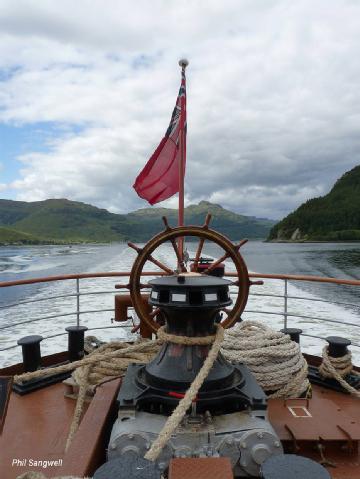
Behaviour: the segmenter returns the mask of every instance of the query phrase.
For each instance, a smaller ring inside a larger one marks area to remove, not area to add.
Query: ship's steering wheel
[[[249,287],[253,284],[249,279],[247,267],[239,251],[241,247],[248,240],[242,240],[239,244],[234,244],[225,236],[208,227],[212,215],[207,215],[204,226],[183,226],[172,228],[168,225],[167,219],[163,217],[165,230],[156,235],[141,248],[131,243],[127,243],[130,247],[136,250],[138,254],[131,271],[129,284],[116,286],[129,288],[133,306],[139,318],[155,333],[160,326],[155,318],[161,311],[157,308],[150,312],[141,294],[141,290],[150,286],[141,282],[145,263],[150,261],[162,270],[162,274],[171,275],[181,272],[188,272],[180,254],[176,239],[184,237],[198,237],[199,241],[194,261],[195,271],[200,260],[202,249],[206,240],[213,242],[223,250],[224,254],[218,259],[209,265],[203,274],[209,273],[221,263],[229,258],[233,261],[236,271],[236,276],[231,284],[239,289],[232,309],[223,309],[225,317],[220,324],[225,328],[230,328],[237,322],[241,320],[241,315],[248,301]],[[173,270],[155,258],[153,254],[160,246],[169,241],[174,250],[178,263],[178,271]]]

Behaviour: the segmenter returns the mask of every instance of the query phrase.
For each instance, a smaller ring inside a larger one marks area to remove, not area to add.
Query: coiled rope
[[[257,321],[244,321],[226,331],[225,339],[221,349],[225,358],[233,362],[242,362],[247,365],[269,398],[290,398],[299,397],[311,387],[307,378],[308,372],[308,365],[301,353],[300,345],[291,340],[289,336],[276,331]]]
[[[328,351],[329,346],[324,346],[322,353],[323,359],[321,364],[319,367],[319,371],[320,375],[326,378],[333,378],[337,380],[345,390],[357,397],[360,398],[360,391],[351,386],[344,378],[351,373],[360,377],[360,373],[354,370],[351,359],[351,354],[350,350],[345,356],[334,358],[336,357],[329,356]]]

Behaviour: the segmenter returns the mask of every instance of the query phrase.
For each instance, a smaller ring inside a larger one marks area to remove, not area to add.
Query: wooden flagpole
[[[184,179],[185,173],[184,169],[185,161],[185,150],[186,152],[185,143],[186,139],[183,128],[180,134],[180,150],[179,173],[179,196],[178,219],[178,226],[184,226]],[[184,256],[184,238],[180,237],[178,241],[178,247],[180,254],[182,260]],[[187,59],[182,59],[178,62],[180,66],[184,72],[189,63]],[[186,96],[184,100],[186,102]]]

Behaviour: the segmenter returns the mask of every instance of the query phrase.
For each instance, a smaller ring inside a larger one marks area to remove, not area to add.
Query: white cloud
[[[18,199],[35,200],[51,197],[67,197],[119,211],[145,206],[136,196],[131,186],[136,176],[165,132],[175,100],[180,78],[177,60],[184,55],[189,57],[188,80],[188,150],[186,188],[188,202],[206,198],[245,214],[273,217],[281,217],[306,199],[326,192],[336,178],[359,162],[360,94],[358,87],[360,72],[358,49],[360,38],[360,3],[351,1],[319,2],[265,1],[193,1],[169,2],[158,0],[150,3],[145,1],[12,2],[2,1],[0,9],[0,69],[8,74],[0,88],[0,121],[16,124],[47,122],[81,126],[80,132],[61,136],[54,140],[48,153],[29,152],[21,157],[24,164],[20,177],[10,186],[16,190]],[[175,205],[174,198],[164,205]]]

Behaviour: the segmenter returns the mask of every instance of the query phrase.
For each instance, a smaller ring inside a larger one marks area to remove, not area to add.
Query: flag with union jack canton
[[[133,186],[139,196],[147,201],[152,205],[167,199],[174,195],[179,191],[180,159],[180,155],[183,155],[183,168],[182,175],[186,174],[185,173],[186,143],[186,86],[185,67],[182,65],[181,78],[181,83],[175,107],[173,111],[170,123],[164,137],[147,163],[136,179]]]

